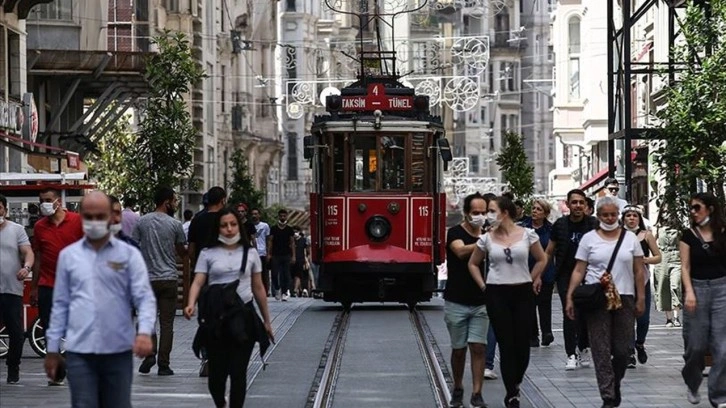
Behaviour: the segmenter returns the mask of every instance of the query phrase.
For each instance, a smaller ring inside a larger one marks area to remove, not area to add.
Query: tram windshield
[[[374,134],[348,133],[345,138],[342,134],[331,135],[332,154],[330,158],[328,174],[333,178],[328,185],[330,190],[337,192],[376,192],[401,191],[422,192],[427,190],[427,173],[429,166],[426,161],[426,147],[431,139],[428,133],[406,134]]]

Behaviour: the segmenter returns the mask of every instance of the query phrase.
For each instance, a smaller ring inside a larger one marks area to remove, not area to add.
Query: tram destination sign
[[[384,85],[380,83],[368,84],[366,95],[346,96],[342,96],[342,111],[372,111],[376,110],[389,111],[404,111],[413,109],[413,96],[391,95],[386,95]]]

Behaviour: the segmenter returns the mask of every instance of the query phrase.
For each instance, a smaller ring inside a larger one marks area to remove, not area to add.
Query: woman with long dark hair
[[[691,228],[683,231],[679,248],[680,255],[684,297],[684,309],[683,334],[685,350],[684,358],[685,362],[682,375],[687,386],[687,398],[690,403],[697,405],[700,401],[699,388],[702,381],[702,372],[705,366],[704,358],[709,348],[713,358],[713,362],[708,377],[708,394],[710,402],[714,407],[726,405],[726,236],[722,208],[717,198],[709,193],[699,193],[692,196],[690,203]]]
[[[643,216],[640,208],[634,205],[629,205],[624,208],[622,218],[622,222],[625,229],[634,233],[640,244],[644,254],[644,267],[643,271],[645,283],[645,306],[644,313],[636,319],[636,334],[634,346],[631,350],[628,362],[628,368],[636,368],[636,350],[637,352],[637,361],[641,364],[646,364],[648,357],[645,347],[645,342],[649,328],[650,322],[650,313],[652,298],[652,294],[649,265],[658,265],[661,261],[661,253],[657,245],[655,237],[646,228]]]
[[[191,286],[187,305],[184,309],[184,315],[188,320],[195,312],[195,307],[201,291],[206,282],[210,285],[207,296],[211,298],[211,286],[216,285],[228,287],[238,281],[233,296],[233,307],[243,306],[244,310],[242,323],[244,335],[236,336],[240,332],[230,332],[230,321],[219,325],[220,333],[207,333],[205,341],[209,368],[208,387],[216,407],[241,408],[244,404],[246,389],[246,371],[256,338],[262,333],[255,333],[257,314],[251,300],[255,299],[264,320],[264,330],[269,339],[274,339],[267,303],[266,292],[261,278],[262,266],[258,253],[250,244],[247,234],[242,234],[240,228],[243,224],[240,215],[232,209],[221,209],[216,224],[218,236],[216,245],[202,250],[196,264],[194,281]],[[227,377],[231,379],[229,406],[225,400],[225,392]],[[200,301],[200,314],[205,309]],[[212,320],[214,316],[204,316],[208,320]],[[213,302],[218,299],[210,299],[206,302]]]
[[[477,286],[484,292],[487,299],[487,311],[500,346],[500,367],[502,378],[506,388],[505,404],[506,408],[520,408],[520,386],[529,363],[534,299],[542,284],[540,276],[547,262],[547,258],[540,243],[539,237],[535,231],[514,224],[517,210],[513,202],[507,197],[498,197],[488,202],[487,217],[492,230],[480,236],[468,263],[468,269]],[[485,284],[481,268],[481,263],[488,256],[489,266]],[[531,253],[537,264],[530,270],[528,262]]]

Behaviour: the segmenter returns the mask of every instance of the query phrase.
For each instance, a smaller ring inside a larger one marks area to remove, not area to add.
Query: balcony
[[[520,36],[520,34],[515,32],[507,33],[508,32],[495,33],[493,48],[506,49],[523,49],[527,47],[527,38],[524,36]]]

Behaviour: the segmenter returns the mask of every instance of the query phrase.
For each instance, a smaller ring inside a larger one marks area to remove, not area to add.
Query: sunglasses
[[[511,254],[511,249],[509,248],[505,248],[504,251],[506,257],[505,260],[508,264],[512,264],[513,262],[513,258]]]
[[[615,193],[619,192],[620,189],[617,187],[609,187],[608,189],[611,193]]]
[[[690,210],[695,212],[699,212],[702,208],[703,207],[699,204],[694,204],[690,206]]]

